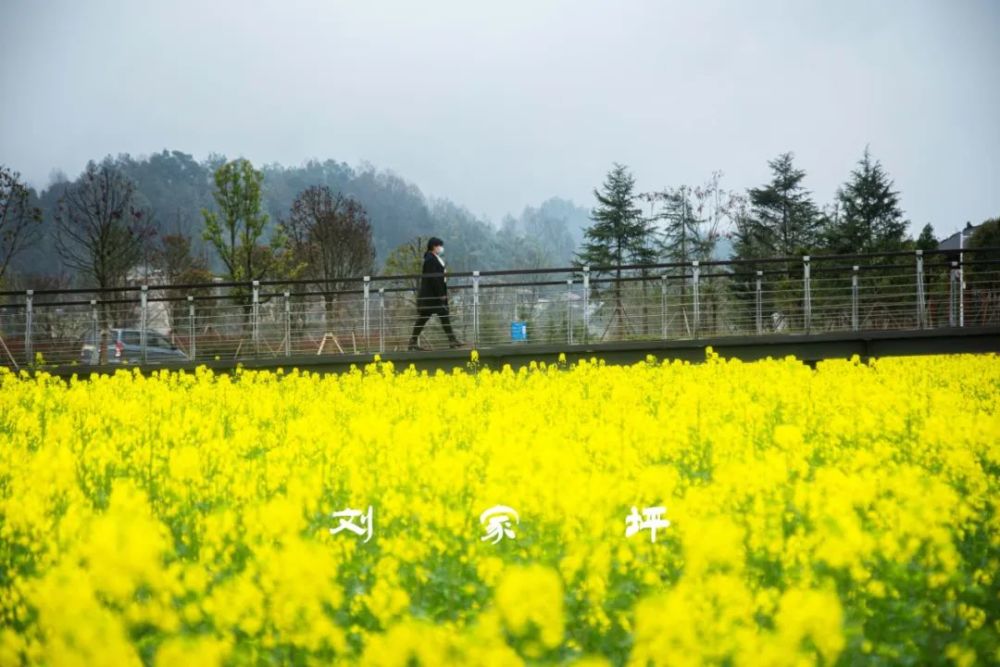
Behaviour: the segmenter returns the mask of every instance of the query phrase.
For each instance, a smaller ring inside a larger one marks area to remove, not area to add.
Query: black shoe
[[[428,348],[423,347],[417,344],[418,343],[411,342],[406,350],[411,351],[429,351]]]
[[[463,347],[465,344],[461,341],[457,339],[453,339],[448,346],[452,349]]]

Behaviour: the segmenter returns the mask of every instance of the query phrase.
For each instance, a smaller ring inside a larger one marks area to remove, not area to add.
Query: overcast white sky
[[[36,187],[45,186],[55,167],[74,177],[89,159],[124,152],[142,156],[168,147],[204,158],[211,152],[294,166],[313,156],[392,169],[433,196],[446,196],[493,220],[556,194],[591,207],[591,192],[615,160],[631,166],[641,190],[703,181],[716,168],[724,171],[723,185],[738,190],[768,180],[767,159],[793,150],[819,205],[829,201],[868,143],[894,179],[906,214],[918,228],[929,221],[941,237],[965,223],[1000,215],[1000,0],[970,0],[653,2],[607,1],[299,1],[107,2],[0,0],[0,162],[18,170]]]

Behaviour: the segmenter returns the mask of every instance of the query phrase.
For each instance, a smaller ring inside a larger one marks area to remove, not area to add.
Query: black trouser
[[[437,314],[444,329],[450,341],[455,341],[456,339],[452,329],[448,307],[445,305],[437,305],[435,306],[418,307],[418,316],[413,328],[410,343],[415,344],[421,331],[431,316]]]

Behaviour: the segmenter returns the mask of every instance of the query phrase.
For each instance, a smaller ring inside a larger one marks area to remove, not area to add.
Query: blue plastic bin
[[[527,333],[526,322],[522,321],[513,321],[511,324],[511,339],[515,342],[522,342],[527,340]]]

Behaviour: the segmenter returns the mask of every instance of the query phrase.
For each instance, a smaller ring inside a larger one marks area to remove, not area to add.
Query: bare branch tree
[[[76,182],[66,186],[60,199],[55,219],[56,229],[56,250],[67,266],[74,270],[95,287],[104,290],[125,286],[129,271],[139,263],[143,256],[144,247],[153,234],[153,229],[149,223],[150,214],[138,204],[136,186],[107,158],[100,165],[90,162]],[[108,329],[113,324],[106,294],[102,311],[102,332],[100,350],[100,362],[105,362]]]
[[[0,164],[0,285],[2,285],[8,268],[15,257],[31,243],[37,240],[42,216],[40,208],[30,205],[30,192],[20,180],[20,174]]]
[[[333,195],[328,187],[312,186],[301,192],[292,204],[289,217],[285,224],[296,259],[305,265],[304,275],[319,281],[323,294],[324,306],[328,321],[336,317],[339,303],[330,292],[347,288],[349,278],[373,274],[375,256],[371,226],[364,208],[355,200],[338,193]]]

